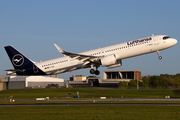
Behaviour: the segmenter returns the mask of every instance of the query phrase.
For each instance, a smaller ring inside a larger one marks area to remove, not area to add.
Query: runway
[[[42,104],[0,104],[0,107],[6,107],[21,106],[180,106],[180,103],[74,103],[70,104],[72,103],[68,104],[66,103],[65,105],[65,103],[49,104],[44,103]]]
[[[37,101],[35,100],[31,100],[23,101],[19,100],[17,101],[26,102],[25,104],[12,103],[6,104],[0,104],[0,107],[11,106],[180,106],[180,102],[179,104],[180,99],[120,99],[116,98],[108,99],[97,99],[91,98],[89,99],[70,99],[52,100],[47,100],[48,103],[41,103],[41,101],[40,101],[37,103],[30,103],[33,102]],[[111,102],[109,101],[116,102],[131,102],[129,103],[98,103],[98,101],[101,102],[107,102],[105,101]],[[92,101],[92,103],[79,103],[82,102],[89,102],[87,101]],[[65,103],[53,103],[54,102],[67,102]],[[160,103],[162,102],[173,102],[171,103]],[[79,102],[77,103],[70,103],[72,102]],[[133,103],[137,101],[139,103]],[[4,102],[2,101],[0,101],[0,102]],[[149,102],[149,103],[146,102],[150,101]],[[52,103],[50,103],[51,101]],[[143,103],[140,103],[141,102]],[[147,103],[144,103],[145,102]],[[175,103],[176,102],[178,103]]]
[[[110,98],[106,99],[92,98],[83,99],[77,98],[79,99],[66,99],[52,100],[49,101],[180,101],[180,99],[157,99],[159,98],[155,99],[129,99],[125,98],[121,99],[122,98],[118,99],[120,98]]]

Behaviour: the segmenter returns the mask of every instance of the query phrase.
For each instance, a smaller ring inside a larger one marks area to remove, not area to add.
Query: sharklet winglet
[[[54,44],[58,51],[63,54],[65,51],[64,51],[56,44]]]

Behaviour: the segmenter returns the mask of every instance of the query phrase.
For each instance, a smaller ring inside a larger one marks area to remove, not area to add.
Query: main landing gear
[[[163,59],[162,58],[162,56],[160,56],[160,52],[158,50],[157,52],[159,60]]]
[[[101,73],[99,72],[101,71],[97,70],[98,68],[97,66],[95,71],[93,68],[93,66],[91,66],[90,74],[91,73],[92,74],[99,75]]]
[[[98,70],[91,69],[90,72],[92,74],[99,75],[100,73],[100,71]]]

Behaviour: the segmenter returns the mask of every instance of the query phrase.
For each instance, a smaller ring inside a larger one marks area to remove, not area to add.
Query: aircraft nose
[[[177,44],[178,41],[177,40],[173,38],[169,38],[167,41],[167,44],[166,45],[170,47],[171,47]]]
[[[172,40],[172,41],[174,45],[177,44],[178,41],[175,39]]]

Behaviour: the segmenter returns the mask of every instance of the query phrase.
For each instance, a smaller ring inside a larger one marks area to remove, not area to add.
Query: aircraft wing
[[[89,64],[87,63],[95,61],[101,58],[103,56],[92,56],[79,54],[67,52],[61,49],[58,45],[54,44],[56,48],[57,48],[59,52],[70,57],[74,59],[77,59],[84,62],[85,64]]]

